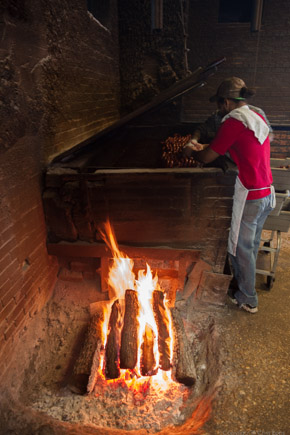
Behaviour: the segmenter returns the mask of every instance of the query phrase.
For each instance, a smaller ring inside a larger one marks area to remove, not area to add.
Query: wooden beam
[[[120,251],[132,258],[136,258],[172,260],[186,260],[197,261],[200,257],[200,250],[182,249],[176,249],[168,247],[149,247],[121,245],[118,245]],[[96,258],[107,257],[113,257],[111,252],[104,243],[68,242],[60,242],[58,243],[47,243],[47,251],[49,255],[53,255],[59,257],[84,257],[88,258],[92,257]]]

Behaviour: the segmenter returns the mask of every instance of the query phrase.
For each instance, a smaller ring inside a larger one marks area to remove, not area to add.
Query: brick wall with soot
[[[271,143],[271,157],[274,158],[285,158],[290,156],[290,128],[286,130],[284,130],[274,129],[274,138],[272,142]]]
[[[119,0],[120,59],[122,112],[126,114],[149,102],[155,96],[175,83],[186,75],[186,54],[184,45],[183,14],[185,8],[184,3],[179,0],[163,0],[162,27],[158,29],[152,27],[152,4],[158,2],[127,0]],[[155,116],[159,118],[159,112]]]
[[[206,65],[216,59],[226,56],[226,62],[220,67],[215,75],[208,80],[206,86],[191,94],[186,95],[183,99],[183,113],[182,117],[185,122],[203,122],[216,108],[214,103],[209,103],[209,97],[214,95],[219,84],[224,78],[234,75],[243,78],[248,86],[256,88],[256,95],[248,101],[252,104],[261,107],[265,112],[271,124],[275,129],[275,139],[272,145],[272,157],[285,157],[290,154],[289,128],[290,130],[290,83],[289,79],[290,63],[290,29],[289,24],[290,2],[286,0],[268,0],[263,2],[263,11],[261,29],[257,32],[251,31],[251,22],[220,22],[219,18],[220,4],[219,0],[197,0],[190,3],[189,9],[188,32],[189,62],[191,71],[198,65]],[[288,131],[284,131],[287,126]]]
[[[288,22],[290,11],[290,2],[283,0],[268,0],[263,2],[263,9],[261,27],[259,31],[252,31],[251,22],[221,22],[219,17],[220,7],[220,0],[197,0],[188,3],[184,10],[184,25],[188,27],[184,35],[189,52],[185,53],[182,22],[180,18],[180,1],[163,0],[163,27],[159,30],[151,30],[151,11],[149,3],[136,3],[131,0],[120,0],[120,44],[121,90],[122,111],[129,112],[151,100],[154,95],[171,85],[186,74],[186,56],[191,72],[200,66],[205,66],[218,59],[226,57],[226,62],[221,65],[213,76],[208,79],[204,87],[195,90],[182,98],[181,121],[193,125],[204,121],[216,108],[215,103],[209,103],[209,97],[214,94],[220,82],[226,77],[234,75],[243,78],[248,86],[256,88],[256,94],[249,102],[262,108],[265,112],[275,130],[275,138],[272,144],[272,157],[282,158],[290,155],[289,131],[290,127],[290,110],[288,102],[290,97],[290,84],[288,79],[290,67],[290,28]],[[178,100],[155,114],[152,123],[168,123],[172,119],[177,120],[180,116],[180,106]],[[289,127],[285,132],[285,126]]]
[[[45,164],[52,156],[73,146],[115,121],[119,115],[119,87],[117,27],[117,6],[115,0],[103,5],[100,21],[88,13],[85,1],[63,2],[59,0],[43,1],[31,1],[6,0],[0,5],[1,27],[1,59],[0,154],[0,344],[0,375],[4,377],[17,346],[17,342],[33,317],[43,306],[52,293],[59,268],[54,258],[47,255],[46,246],[46,234],[41,197],[42,185],[42,174]]]

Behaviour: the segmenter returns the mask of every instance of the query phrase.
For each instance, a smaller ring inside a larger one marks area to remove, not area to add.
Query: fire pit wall
[[[166,169],[133,169],[97,170],[93,173],[80,174],[72,168],[50,167],[46,175],[46,187],[43,198],[48,234],[48,250],[50,254],[65,257],[103,257],[99,247],[102,241],[98,229],[108,218],[115,232],[118,243],[126,246],[194,250],[200,252],[200,259],[208,265],[209,271],[219,274],[224,272],[227,250],[227,240],[231,217],[233,189],[236,173],[224,174],[221,169],[214,168]]]
[[[48,233],[48,253],[58,257],[101,258],[100,270],[103,291],[107,290],[105,282],[108,270],[108,260],[110,253],[105,249],[98,230],[108,218],[114,230],[118,244],[123,246],[123,252],[135,259],[136,268],[141,261],[139,268],[144,267],[146,262],[159,273],[172,304],[174,304],[176,290],[181,298],[187,298],[195,292],[195,298],[210,303],[224,303],[229,277],[225,269],[227,250],[227,240],[231,217],[233,189],[236,174],[230,171],[225,174],[219,168],[97,170],[91,174],[80,174],[74,169],[54,167],[48,169],[46,176],[46,188],[43,197]],[[169,290],[166,275],[175,281]],[[74,264],[72,260],[69,267],[72,274]]]

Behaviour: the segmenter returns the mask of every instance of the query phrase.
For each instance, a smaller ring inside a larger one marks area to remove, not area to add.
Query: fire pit
[[[106,381],[114,379],[114,386],[117,382],[146,393],[151,384],[151,376],[156,384],[162,383],[165,387],[175,383],[170,379],[174,378],[179,382],[189,386],[196,384],[196,376],[194,363],[187,356],[189,350],[184,335],[184,330],[181,319],[176,308],[169,309],[170,301],[166,301],[166,294],[160,287],[157,274],[154,278],[149,264],[145,270],[139,270],[137,279],[134,272],[134,261],[119,250],[109,222],[106,223],[106,233],[102,234],[113,255],[112,265],[109,270],[108,283],[114,294],[105,310],[104,304],[100,304],[100,311],[94,315],[84,343],[83,350],[75,366],[75,372],[76,378],[84,379],[87,384],[87,393],[93,393],[96,385],[102,389],[104,384],[111,385]],[[173,378],[171,373],[173,357],[173,353],[178,354],[175,372]],[[176,344],[174,353],[174,341]]]
[[[136,279],[133,261],[119,249],[108,223],[103,237],[111,251],[111,266],[107,277],[111,296],[101,288],[102,278],[97,286],[85,289],[83,282],[58,281],[54,296],[45,309],[34,322],[34,330],[23,340],[24,354],[29,362],[16,405],[8,405],[16,418],[8,425],[14,430],[26,427],[34,434],[42,427],[50,427],[57,433],[132,433],[195,433],[210,416],[211,404],[219,383],[220,369],[214,314],[208,303],[204,303],[200,295],[202,287],[193,288],[191,293],[186,285],[181,290],[177,284],[181,282],[172,271],[174,266],[170,263],[171,278],[167,278],[164,282],[171,281],[177,288],[170,292],[164,292],[156,276],[148,265],[146,271],[139,271]],[[187,275],[186,284],[198,258],[198,253],[192,252],[180,262]],[[38,338],[33,348],[26,343],[33,341],[31,335]]]

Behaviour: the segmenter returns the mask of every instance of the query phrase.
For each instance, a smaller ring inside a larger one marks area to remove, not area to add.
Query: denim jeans
[[[260,242],[263,226],[266,219],[271,210],[271,194],[263,198],[255,200],[247,200],[244,209],[239,233],[236,256],[229,254],[230,260],[233,268],[234,276],[237,281],[239,289],[235,293],[235,297],[240,305],[243,304],[248,304],[255,307],[258,305],[258,299],[255,287],[256,279],[256,260]]]

